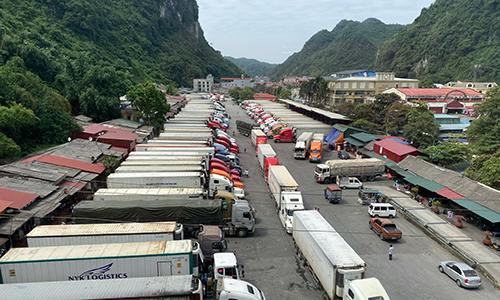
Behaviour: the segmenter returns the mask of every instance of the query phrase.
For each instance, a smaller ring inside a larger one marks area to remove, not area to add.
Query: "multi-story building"
[[[490,89],[499,86],[494,82],[467,82],[457,81],[455,82],[449,82],[442,86],[443,88],[460,89],[465,88],[469,88],[481,93],[484,94]]]
[[[214,79],[213,75],[209,74],[206,78],[207,79],[193,79],[193,89],[199,92],[207,92],[211,93],[213,91]]]
[[[287,85],[296,85],[296,86],[300,85],[300,83],[307,81],[308,81],[308,77],[306,76],[299,77],[297,76],[286,76],[280,79],[280,85],[284,86]]]
[[[256,76],[254,80],[255,83],[258,84],[265,84],[270,82],[270,78],[266,76]]]
[[[374,96],[392,88],[408,87],[409,88],[418,88],[419,80],[415,79],[396,78],[393,72],[374,72],[366,70],[355,70],[353,71],[346,71],[333,74],[338,76],[328,76],[323,78],[328,82],[327,102],[332,104],[344,102],[369,103],[374,101]],[[346,74],[351,74],[351,77],[346,77]],[[376,76],[368,76],[374,73]],[[337,75],[341,73],[342,77]]]
[[[244,78],[243,76],[240,78],[221,78],[220,80],[221,88],[229,88],[238,87],[243,88],[248,87],[252,87],[252,78]]]

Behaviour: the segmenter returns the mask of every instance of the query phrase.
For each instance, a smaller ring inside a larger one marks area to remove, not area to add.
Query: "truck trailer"
[[[114,188],[106,189],[102,188],[95,192],[93,198],[94,201],[124,201],[157,200],[180,199],[189,199],[200,200],[206,198],[206,193],[204,189],[200,188]]]
[[[105,300],[128,299],[151,299],[174,300],[199,300],[203,298],[203,287],[200,280],[193,276],[187,275],[173,276],[145,277],[134,278],[101,280],[65,281],[39,282],[8,284],[0,284],[0,293],[3,299],[14,300],[45,300],[49,299],[54,300]]]
[[[327,184],[331,182],[335,182],[337,176],[356,177],[363,181],[367,180],[372,181],[377,177],[382,176],[385,170],[385,162],[376,158],[370,158],[368,159],[359,159],[337,160],[331,160],[327,161],[323,164],[316,165],[314,175],[315,180],[318,182]]]
[[[255,149],[255,153],[257,154],[257,145],[260,144],[266,144],[267,140],[267,136],[266,135],[262,130],[258,129],[253,129],[251,132],[251,139],[252,145]]]
[[[265,167],[265,159],[268,158],[276,158],[276,154],[271,145],[269,144],[259,144],[257,148],[257,154],[260,167],[261,167],[263,171]]]
[[[312,132],[303,132],[298,138],[296,142],[296,144],[294,148],[294,158],[297,159],[305,159],[307,156],[309,152],[310,146],[312,140],[313,134]]]
[[[161,165],[131,166],[127,166],[121,165],[115,169],[114,173],[130,173],[139,172],[143,173],[156,172],[205,172],[207,171],[205,167],[199,164],[195,165]]]
[[[12,248],[0,259],[0,284],[52,281],[67,281],[100,280],[179,275],[193,275],[193,269],[194,265],[191,240],[173,241],[84,245],[77,245],[46,247]]]
[[[118,219],[122,222],[155,222],[174,221],[183,224],[185,235],[197,236],[199,232],[199,228],[200,224],[207,225],[215,225],[220,227],[226,234],[244,237],[249,233],[255,232],[255,218],[253,209],[247,201],[231,199],[231,202],[226,199],[206,200],[183,200],[174,199],[170,200],[148,201],[83,201],[77,204],[74,208],[74,216],[76,224],[103,223],[113,222]]]
[[[271,165],[269,168],[269,173],[268,184],[281,222],[288,233],[292,233],[294,211],[303,210],[304,208],[302,196],[297,183],[284,165]]]
[[[378,280],[373,278],[363,279],[366,271],[366,264],[361,258],[347,243],[323,217],[317,210],[308,210],[296,212],[293,221],[293,237],[298,259],[304,265],[308,265],[310,270],[319,281],[329,299],[334,299],[338,298],[368,300],[371,299],[389,299],[385,290]]]

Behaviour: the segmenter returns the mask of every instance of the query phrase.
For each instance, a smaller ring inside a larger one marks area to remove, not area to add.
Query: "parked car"
[[[369,228],[375,232],[379,236],[381,240],[385,240],[389,239],[393,240],[397,240],[401,239],[402,235],[402,233],[391,220],[387,219],[377,218],[371,218],[369,221]]]
[[[475,270],[468,265],[464,263],[460,263],[453,261],[442,261],[439,265],[439,271],[446,274],[456,282],[459,287],[474,288],[478,288],[481,284],[481,277],[477,274]]]
[[[349,153],[347,151],[343,150],[339,150],[338,153],[338,157],[341,159],[349,159],[350,157]]]

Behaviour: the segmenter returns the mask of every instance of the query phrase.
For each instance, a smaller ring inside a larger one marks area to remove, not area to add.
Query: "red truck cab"
[[[280,133],[273,138],[275,143],[286,142],[295,142],[296,138],[296,136],[295,131],[291,128],[285,128],[281,130]]]

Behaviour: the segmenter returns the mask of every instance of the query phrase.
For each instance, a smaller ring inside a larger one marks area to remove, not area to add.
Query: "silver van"
[[[392,218],[396,216],[396,211],[394,207],[391,204],[387,203],[371,203],[368,208],[368,214],[373,217],[385,217]]]

